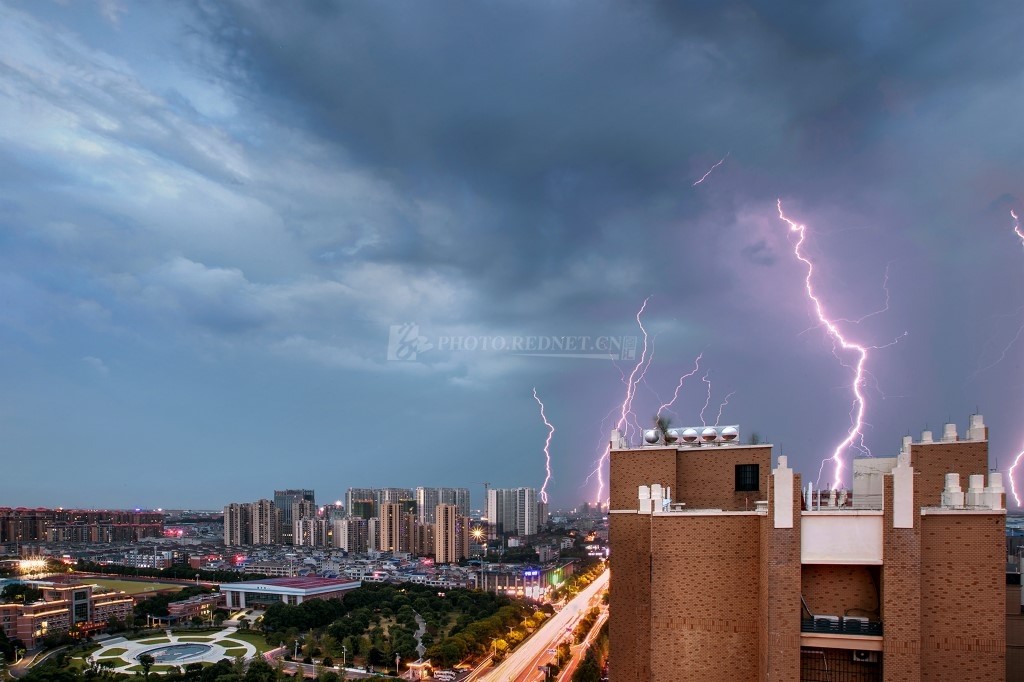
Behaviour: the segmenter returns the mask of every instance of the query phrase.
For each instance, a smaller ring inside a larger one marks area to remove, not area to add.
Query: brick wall
[[[758,677],[759,587],[759,516],[752,514],[740,516],[708,515],[652,516],[652,591],[650,640],[651,654],[650,682],[732,680],[754,680]],[[647,635],[642,629],[631,634],[638,639]],[[622,681],[617,669],[611,679]],[[612,653],[613,666],[617,654]]]
[[[638,509],[638,486],[649,485],[656,483],[673,488],[673,494],[675,498],[676,476],[676,465],[675,448],[645,448],[636,450],[612,451],[610,455],[610,509]]]
[[[816,614],[862,616],[876,620],[880,619],[880,589],[881,571],[879,566],[807,565],[802,569],[802,588],[804,597],[810,609]]]
[[[676,457],[676,479],[672,496],[677,500],[685,502],[689,508],[706,508],[741,511],[754,510],[754,501],[767,499],[767,488],[771,465],[771,446],[758,447],[717,447],[683,448],[678,451]],[[752,492],[735,492],[735,465],[740,464],[755,464],[759,464],[759,490]]]
[[[893,476],[884,476],[885,507],[883,521],[882,615],[883,625],[883,681],[888,682],[922,682],[920,655],[921,625],[921,554],[920,539],[919,490],[915,480],[914,528],[893,528]],[[941,676],[933,679],[948,679]]]
[[[922,679],[968,679],[979,682],[1002,681],[1005,677],[1006,622],[1005,617],[1005,516],[1001,514],[929,514],[922,517],[921,555]]]
[[[911,465],[915,471],[915,491],[921,490],[921,504],[925,506],[939,506],[944,483],[945,473],[960,473],[960,487],[967,492],[968,476],[972,474],[988,474],[988,441],[957,441],[957,442],[924,444],[915,443],[911,445]]]
[[[610,677],[618,682],[646,682],[650,679],[649,646],[651,592],[650,585],[651,564],[650,537],[650,515],[623,513],[610,513],[609,539],[613,550],[610,556],[611,573],[610,578],[609,605]]]
[[[760,518],[761,547],[759,589],[761,596],[761,610],[759,646],[759,680],[798,680],[800,673],[801,551],[800,502],[801,477],[797,474],[794,478],[793,514],[794,528],[774,528],[775,498],[769,495],[769,514]],[[774,485],[770,476],[767,485]]]

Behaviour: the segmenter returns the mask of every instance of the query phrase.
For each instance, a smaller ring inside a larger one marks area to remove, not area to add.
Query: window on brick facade
[[[739,464],[735,466],[735,490],[739,492],[759,491],[759,464]]]

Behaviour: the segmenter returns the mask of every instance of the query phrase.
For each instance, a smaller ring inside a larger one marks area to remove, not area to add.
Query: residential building
[[[460,560],[469,556],[469,518],[459,514],[459,508],[454,504],[440,504],[435,507],[434,544],[433,554],[436,563],[443,564],[456,563]]]
[[[247,503],[230,503],[224,507],[224,546],[240,546],[253,544],[252,509],[252,505]]]
[[[398,502],[381,504],[378,550],[385,552],[411,552],[412,538],[415,527],[415,515],[407,512],[406,506]]]
[[[368,538],[369,528],[369,521],[365,519],[352,517],[333,521],[333,546],[351,553],[366,553],[369,548]]]
[[[448,504],[457,506],[459,516],[470,516],[470,494],[468,488],[449,488],[441,487],[437,488],[417,487],[415,491],[415,498],[420,521],[424,523],[437,523],[434,514],[438,504]]]
[[[163,534],[165,518],[163,512],[134,510],[92,510],[33,508],[0,508],[0,543],[51,542],[100,543],[133,542],[146,538],[159,537]]]
[[[350,488],[346,491],[345,504],[345,508],[350,517],[360,517],[366,519],[376,516],[375,499],[375,491],[371,488]]]
[[[532,536],[538,533],[538,509],[536,488],[524,488],[505,489],[493,488],[488,490],[487,507],[487,518],[491,528],[492,535],[497,537],[514,535],[521,536]]]
[[[327,519],[312,517],[294,520],[293,541],[294,546],[325,547],[329,545],[328,538],[329,533],[333,533],[333,527]]]
[[[267,499],[260,499],[251,505],[252,533],[252,545],[263,545],[280,544],[281,536],[279,524],[280,520],[280,514],[273,500]]]
[[[293,511],[295,503],[303,500],[315,503],[315,492],[310,489],[289,489],[285,490],[274,491],[274,503],[280,514],[279,523],[282,544],[293,544],[294,523]]]
[[[610,590],[610,673],[615,682],[775,680],[855,680],[859,682],[950,679],[985,682],[1005,679],[1006,617],[1004,493],[1000,474],[989,470],[988,434],[981,415],[973,415],[963,440],[949,423],[938,442],[926,431],[917,443],[907,436],[898,456],[885,465],[861,458],[853,462],[854,496],[848,491],[803,491],[800,477],[781,455],[772,470],[772,445],[739,445],[738,432],[705,428],[669,431],[669,441],[631,448],[614,430],[611,437],[610,500],[611,585]]]

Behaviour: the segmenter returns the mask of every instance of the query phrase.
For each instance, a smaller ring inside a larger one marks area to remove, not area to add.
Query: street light
[[[399,676],[399,668],[401,656],[397,653],[396,652],[395,658],[396,672],[396,676]]]
[[[344,670],[346,666],[346,662],[347,648],[343,644],[342,648],[343,652],[343,656],[342,669]]]

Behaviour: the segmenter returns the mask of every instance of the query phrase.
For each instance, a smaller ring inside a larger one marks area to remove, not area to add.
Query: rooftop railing
[[[881,622],[862,617],[844,616],[831,616],[817,615],[812,618],[804,618],[801,622],[801,631],[810,633],[823,634],[833,634],[857,636],[879,636],[883,635]]]

